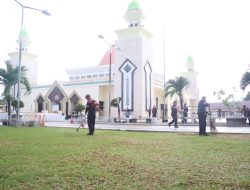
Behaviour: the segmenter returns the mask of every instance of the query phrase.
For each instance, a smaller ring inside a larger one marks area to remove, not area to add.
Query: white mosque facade
[[[153,49],[150,41],[153,35],[141,24],[144,17],[138,3],[134,0],[129,5],[124,17],[128,23],[128,27],[116,31],[117,35],[117,39],[115,43],[115,47],[110,48],[103,57],[97,66],[74,69],[67,69],[66,71],[69,77],[69,81],[63,82],[56,80],[53,84],[45,85],[41,85],[37,84],[37,68],[36,55],[28,53],[27,48],[30,42],[27,32],[24,32],[23,39],[22,64],[28,68],[28,76],[31,86],[31,92],[28,96],[24,94],[24,89],[22,89],[21,99],[24,103],[24,107],[19,111],[24,112],[41,112],[45,111],[51,113],[62,113],[67,116],[73,114],[76,104],[80,102],[85,104],[85,95],[89,94],[103,105],[103,109],[99,109],[99,117],[108,117],[109,113],[109,101],[117,97],[122,97],[121,105],[122,117],[129,110],[133,118],[148,117],[148,108],[154,105],[158,108],[158,118],[162,117],[162,110],[164,102],[164,76],[156,73],[152,70],[153,66]],[[187,71],[181,74],[190,81],[190,86],[184,91],[184,101],[191,107],[197,105],[198,97],[197,78],[197,74],[194,70],[194,64],[193,59],[189,56],[186,63]],[[18,52],[9,53],[11,63],[16,66],[18,62]],[[111,117],[117,117],[117,108],[111,108]],[[168,97],[165,102],[169,109],[173,100]]]

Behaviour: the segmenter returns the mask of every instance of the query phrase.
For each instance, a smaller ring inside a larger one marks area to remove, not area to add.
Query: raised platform
[[[227,118],[226,119],[226,125],[230,127],[231,126],[247,126],[246,122],[246,118],[244,117],[229,117]]]

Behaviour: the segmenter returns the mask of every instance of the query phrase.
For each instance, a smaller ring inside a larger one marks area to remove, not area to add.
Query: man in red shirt
[[[90,132],[86,135],[93,135],[94,133],[95,127],[96,111],[97,106],[99,105],[98,102],[92,99],[88,93],[85,97],[87,101],[85,112],[85,114],[89,114],[87,115],[87,119],[89,131]]]

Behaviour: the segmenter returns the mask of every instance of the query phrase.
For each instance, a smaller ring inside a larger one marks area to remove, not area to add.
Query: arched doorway
[[[64,95],[58,87],[56,86],[51,92],[49,96],[48,97],[49,101],[50,99],[51,105],[51,111],[54,112],[58,112],[62,110],[62,107],[61,102],[64,97]]]
[[[38,110],[39,114],[40,113],[44,110],[43,104],[44,106],[44,98],[40,96],[39,97],[37,100]]]
[[[80,98],[75,94],[73,94],[70,99],[71,105],[71,113],[74,113],[75,112],[75,108],[76,106],[79,102]]]

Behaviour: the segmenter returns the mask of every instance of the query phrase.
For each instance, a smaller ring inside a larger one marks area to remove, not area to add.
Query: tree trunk
[[[183,95],[181,93],[179,97],[180,98],[180,102],[181,110],[183,110]]]
[[[7,100],[7,105],[8,119],[8,126],[10,123],[11,111],[11,107],[10,103],[11,105],[10,100]]]

